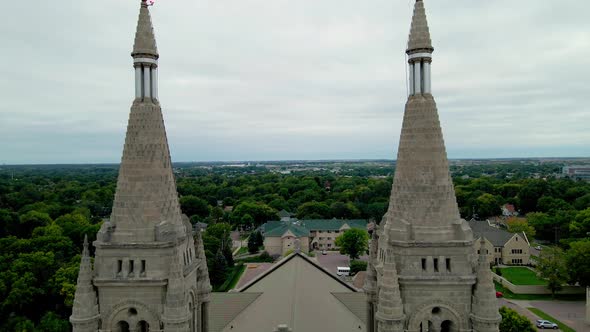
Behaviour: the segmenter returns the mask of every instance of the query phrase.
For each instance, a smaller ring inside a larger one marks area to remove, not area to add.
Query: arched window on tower
[[[129,326],[129,324],[125,321],[119,321],[117,324],[117,328],[116,332],[128,332],[130,331]]]
[[[452,321],[448,320],[446,320],[442,322],[441,327],[441,332],[449,332],[453,331],[453,326]]]
[[[138,322],[137,327],[137,332],[149,332],[149,325],[146,321],[142,320],[143,321]]]

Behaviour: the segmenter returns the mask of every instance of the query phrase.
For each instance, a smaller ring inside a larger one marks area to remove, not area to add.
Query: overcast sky
[[[151,10],[160,56],[160,99],[163,109],[173,161],[395,158],[406,96],[405,50],[411,15],[411,0],[158,0]],[[424,0],[434,47],[432,82],[450,158],[590,156],[590,2],[575,0]],[[140,0],[60,1],[6,1],[2,4],[0,74],[0,163],[87,163],[120,161],[129,109],[135,92],[131,53]]]

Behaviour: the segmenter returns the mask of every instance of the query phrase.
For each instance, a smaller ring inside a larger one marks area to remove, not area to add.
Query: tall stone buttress
[[[403,331],[412,332],[424,331],[435,332],[466,331],[490,332],[498,330],[498,309],[490,295],[491,279],[475,254],[472,231],[466,221],[460,217],[435,100],[432,94],[431,82],[432,44],[423,0],[416,0],[411,26],[407,50],[409,70],[409,96],[406,104],[389,207],[377,230],[377,257],[368,266],[367,276],[376,273],[378,297],[375,302],[376,312],[372,318],[376,323],[373,328],[368,324],[367,332]]]
[[[147,2],[142,0],[132,54],[134,60],[135,82],[135,97],[131,108],[111,218],[103,223],[94,243],[96,250],[93,274],[85,248],[71,321],[75,332],[113,332],[117,331],[156,332],[207,332],[207,304],[210,288],[204,252],[198,256],[191,225],[186,216],[181,213],[163,118],[158,96],[158,52]],[[93,309],[92,302],[96,303],[98,297],[98,306]]]

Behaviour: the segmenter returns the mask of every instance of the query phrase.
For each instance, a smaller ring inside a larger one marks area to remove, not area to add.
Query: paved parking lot
[[[327,251],[325,256],[319,251],[315,251],[316,257],[319,264],[326,269],[332,273],[337,274],[337,267],[342,266],[348,267],[350,261],[348,255],[343,255],[336,251]],[[367,255],[360,257],[360,260],[368,261],[368,256]]]

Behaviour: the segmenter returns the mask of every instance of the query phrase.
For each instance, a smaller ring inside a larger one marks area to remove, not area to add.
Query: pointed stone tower
[[[472,301],[477,301],[477,306],[483,305],[483,298],[488,299],[489,294],[473,295],[476,282],[477,258],[475,254],[472,231],[465,220],[461,219],[456,199],[437,109],[431,88],[431,66],[433,49],[423,0],[416,0],[406,52],[408,56],[410,90],[405,110],[389,207],[377,230],[378,254],[374,264],[379,292],[375,317],[378,323],[374,330],[367,329],[368,332],[401,331],[428,331],[433,332],[470,331],[475,327],[475,331],[493,331],[493,324],[483,329],[484,324],[496,322],[497,310],[486,301],[485,315],[472,306]],[[486,286],[477,285],[475,289],[487,292]],[[487,285],[488,281],[482,276],[481,282]]]
[[[201,277],[207,266],[203,256],[197,256],[190,222],[181,212],[173,172],[162,112],[158,98],[158,53],[151,18],[146,1],[142,0],[132,54],[135,72],[135,97],[131,108],[111,218],[103,223],[94,243],[96,251],[94,276],[90,275],[78,280],[80,290],[76,292],[76,302],[71,319],[75,332],[116,331],[207,332],[206,315],[200,306],[209,299],[198,298],[203,294],[202,289],[210,289],[209,280]],[[98,295],[97,317],[93,316],[90,301]],[[87,321],[91,325],[81,325]]]
[[[81,332],[94,332],[98,330],[99,326],[99,314],[96,293],[92,284],[93,272],[91,258],[89,254],[88,243],[88,239],[86,235],[84,241],[84,245],[76,289],[72,315],[70,319],[74,331]]]
[[[478,261],[477,273],[476,277],[477,281],[472,298],[472,308],[471,319],[474,331],[487,332],[498,332],[501,320],[501,316],[499,312],[499,307],[495,292],[495,288],[489,264],[487,258],[487,251],[485,248],[485,240],[482,236],[480,247],[480,253]]]

